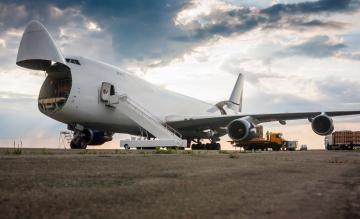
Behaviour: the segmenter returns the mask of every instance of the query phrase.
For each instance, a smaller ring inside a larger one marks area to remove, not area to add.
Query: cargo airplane
[[[89,145],[100,145],[111,140],[114,133],[126,133],[132,135],[142,136],[149,140],[161,140],[165,144],[181,147],[188,147],[208,149],[220,149],[219,138],[227,134],[234,141],[245,141],[253,138],[256,134],[255,126],[261,123],[277,121],[285,126],[287,120],[308,119],[314,132],[323,136],[332,133],[334,129],[332,117],[337,116],[360,114],[360,111],[306,112],[266,114],[241,114],[243,87],[243,75],[239,75],[229,99],[218,103],[214,105],[155,86],[131,73],[114,66],[80,56],[64,56],[45,27],[37,21],[32,21],[27,26],[23,34],[18,51],[16,64],[22,67],[34,70],[41,70],[46,72],[46,77],[41,88],[38,98],[38,106],[40,111],[47,116],[68,125],[68,129],[74,133],[70,146],[75,149],[80,148],[85,148]],[[201,140],[210,140],[208,144],[204,145]]]

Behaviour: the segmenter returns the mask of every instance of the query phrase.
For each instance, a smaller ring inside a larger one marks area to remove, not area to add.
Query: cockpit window
[[[81,65],[79,61],[75,59],[66,58],[66,62],[74,64]]]

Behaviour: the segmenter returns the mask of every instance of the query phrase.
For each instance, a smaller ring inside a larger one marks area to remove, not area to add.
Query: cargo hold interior
[[[71,90],[72,84],[71,72],[69,68],[62,64],[56,63],[50,67],[46,70],[47,76],[42,86],[40,91],[38,100],[38,104],[40,111],[46,113],[59,111],[65,104],[69,96]]]

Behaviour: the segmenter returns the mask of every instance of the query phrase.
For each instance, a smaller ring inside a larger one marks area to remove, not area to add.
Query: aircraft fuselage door
[[[119,102],[119,98],[117,94],[116,96],[115,90],[115,86],[110,83],[106,82],[102,82],[100,93],[100,98],[102,102],[106,102],[104,103],[109,106],[113,106],[113,104],[118,104]]]
[[[113,85],[107,82],[102,82],[100,97],[101,101],[106,102],[110,99],[110,91],[115,88],[114,87]]]

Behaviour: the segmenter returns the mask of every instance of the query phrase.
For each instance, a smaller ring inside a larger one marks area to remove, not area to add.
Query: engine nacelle
[[[322,114],[313,118],[311,123],[312,129],[315,133],[319,135],[324,136],[328,135],[332,133],[334,129],[333,122],[332,118],[326,115],[327,114]]]
[[[243,119],[236,119],[229,123],[229,124],[227,127],[227,133],[232,140],[239,141],[246,141],[251,139],[256,136],[256,134],[255,125],[247,120]]]
[[[106,142],[112,140],[112,134],[108,135],[110,134],[106,133],[103,131],[88,129],[83,129],[84,139],[87,143],[87,145],[101,145]]]

